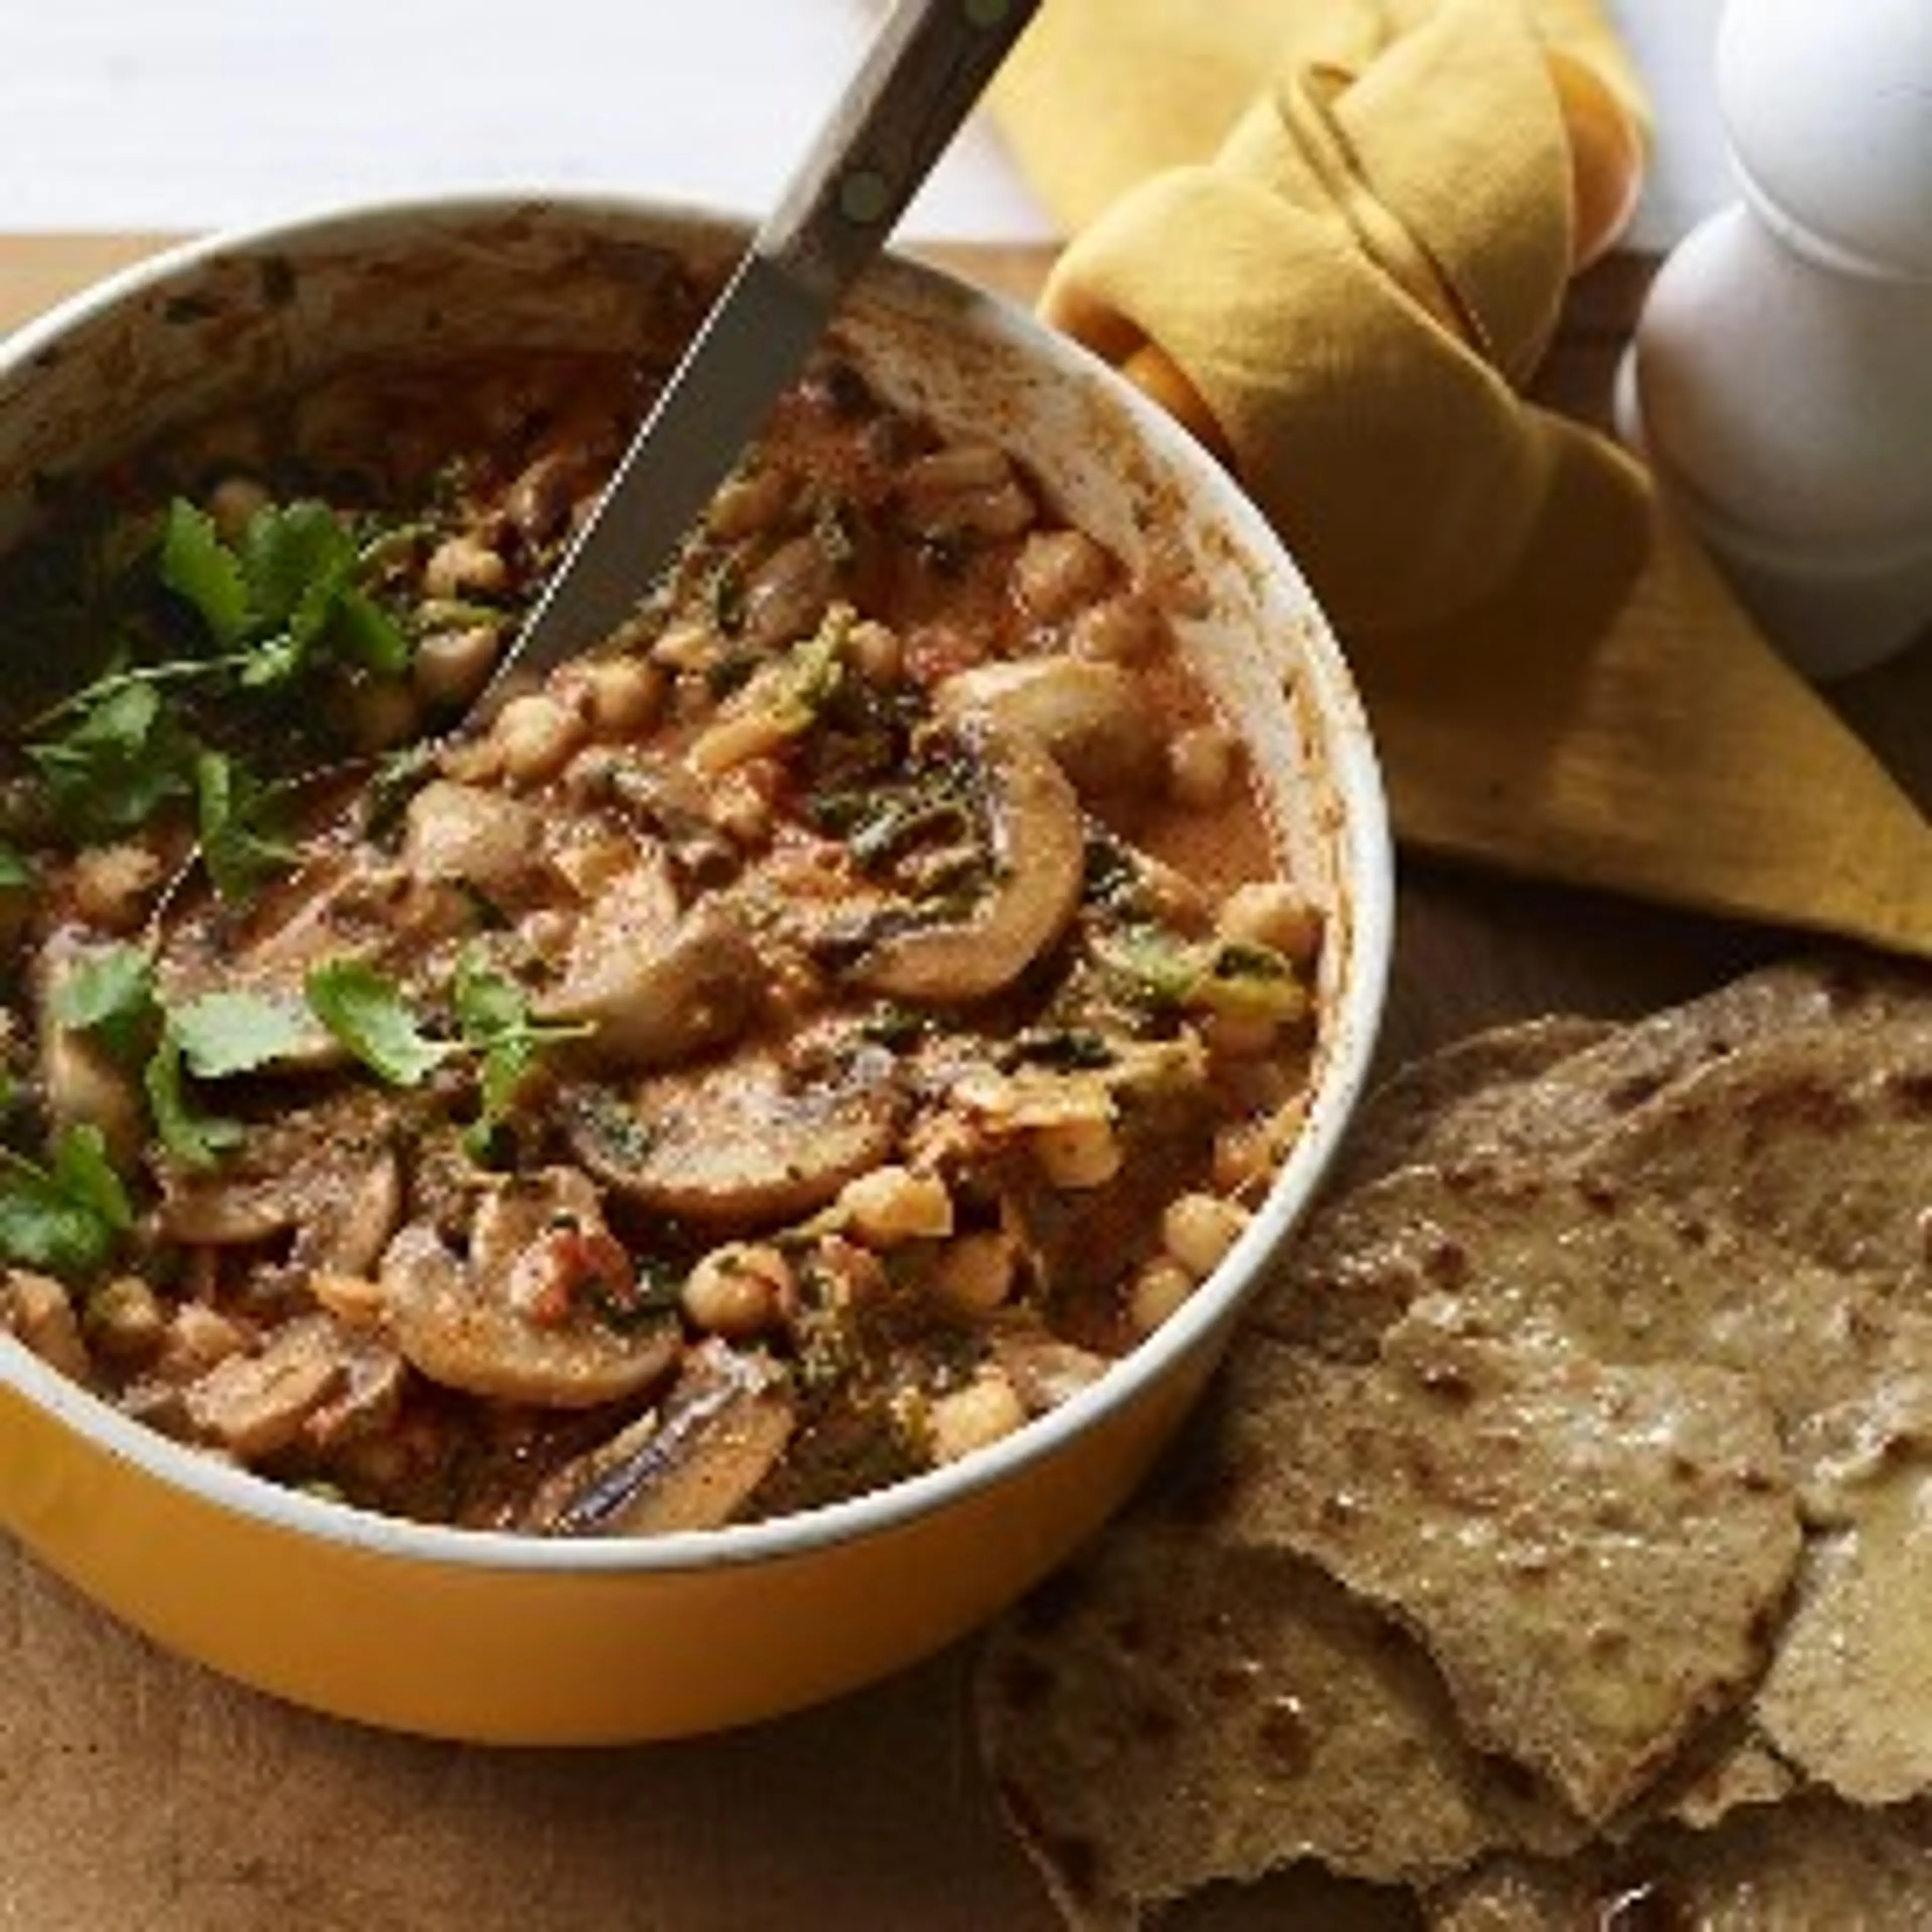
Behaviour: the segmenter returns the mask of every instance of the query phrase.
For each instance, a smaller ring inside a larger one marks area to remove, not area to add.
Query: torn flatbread
[[[1634,1797],[1706,1720],[1748,1693],[1760,1670],[1799,1556],[1797,1506],[1769,1407],[1747,1377],[1695,1364],[1608,1366],[1548,1337],[1510,1341],[1457,1333],[1450,1305],[1424,1302],[1388,1334],[1376,1362],[1343,1365],[1266,1346],[1245,1349],[1226,1383],[1220,1438],[1233,1474],[1221,1528],[1226,1540],[1300,1554],[1400,1621],[1436,1660],[1471,1739],[1535,1769],[1585,1820],[1600,1823]]]
[[[1736,1811],[1710,1832],[1663,1827],[1624,1846],[1595,1848],[1582,1857],[1559,1861],[1506,1859],[1490,1862],[1424,1901],[1431,1932],[1576,1932],[1670,1927],[1718,1932],[1923,1932],[1932,1913],[1932,1815],[1922,1806],[1865,1810],[1815,1795],[1780,1804]]]
[[[1136,1925],[1143,1912],[1217,1879],[1252,1880],[1312,1857],[1335,1872],[1378,1881],[1428,1880],[1452,1872],[1486,1850],[1528,1844],[1557,1849],[1580,1835],[1520,1772],[1486,1759],[1464,1743],[1438,1675],[1414,1643],[1317,1570],[1279,1550],[1223,1546],[1184,1516],[1152,1514],[1055,1582],[996,1630],[977,1671],[976,1702],[982,1751],[1003,1808],[1070,1924],[1096,1932]]]

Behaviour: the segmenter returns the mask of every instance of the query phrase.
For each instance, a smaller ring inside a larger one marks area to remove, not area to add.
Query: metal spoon
[[[900,0],[624,455],[602,496],[465,723],[473,729],[554,666],[606,638],[637,607],[796,374],[848,289],[874,256],[1036,8],[1039,0]]]

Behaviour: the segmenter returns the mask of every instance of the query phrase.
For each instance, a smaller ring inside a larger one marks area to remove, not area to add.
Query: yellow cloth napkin
[[[1335,623],[1360,682],[1384,757],[1398,832],[1413,847],[1738,916],[1828,931],[1932,956],[1932,826],[1832,710],[1767,645],[1636,462],[1594,430],[1522,398],[1557,326],[1576,257],[1580,75],[1608,104],[1641,134],[1643,99],[1636,74],[1592,0],[1047,0],[994,92],[993,107],[1020,164],[1072,237],[1042,298],[1046,316],[1143,380],[1215,442],[1289,543]]]

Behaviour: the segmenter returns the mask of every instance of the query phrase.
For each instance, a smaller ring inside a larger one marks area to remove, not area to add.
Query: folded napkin
[[[1932,825],[1825,702],[1768,646],[1634,459],[1586,425],[1526,400],[1577,267],[1609,244],[1634,200],[1646,134],[1641,84],[1593,0],[1048,0],[994,91],[993,108],[1020,165],[1071,237],[1042,298],[1045,316],[1120,365],[1221,452],[1289,544],[1335,624],[1361,685],[1384,758],[1398,834],[1416,848],[1932,956]]]

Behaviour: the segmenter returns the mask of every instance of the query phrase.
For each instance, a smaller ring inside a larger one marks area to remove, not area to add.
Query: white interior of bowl
[[[1392,926],[1392,868],[1382,795],[1369,732],[1345,665],[1307,587],[1250,502],[1186,434],[1097,362],[1012,306],[919,266],[889,259],[875,270],[839,328],[886,394],[942,422],[992,435],[1022,454],[1062,508],[1137,563],[1150,564],[1192,610],[1178,628],[1215,700],[1249,738],[1289,867],[1327,908],[1330,932],[1322,964],[1326,1030],[1308,1122],[1264,1205],[1215,1276],[1155,1335],[1066,1405],[963,1462],[809,1514],[652,1539],[568,1541],[412,1524],[320,1501],[234,1469],[131,1422],[0,1336],[0,1375],[77,1433],[214,1503],[301,1532],[413,1560],[532,1569],[651,1570],[764,1560],[886,1527],[1043,1457],[1196,1351],[1219,1342],[1325,1169],[1364,1082],[1381,1010]],[[649,338],[650,307],[671,252],[707,266],[728,263],[745,240],[741,224],[704,212],[608,200],[493,196],[378,206],[190,245],[110,279],[0,344],[0,545],[29,528],[48,479],[84,476],[171,425],[294,383],[352,355],[458,346],[622,346]]]

